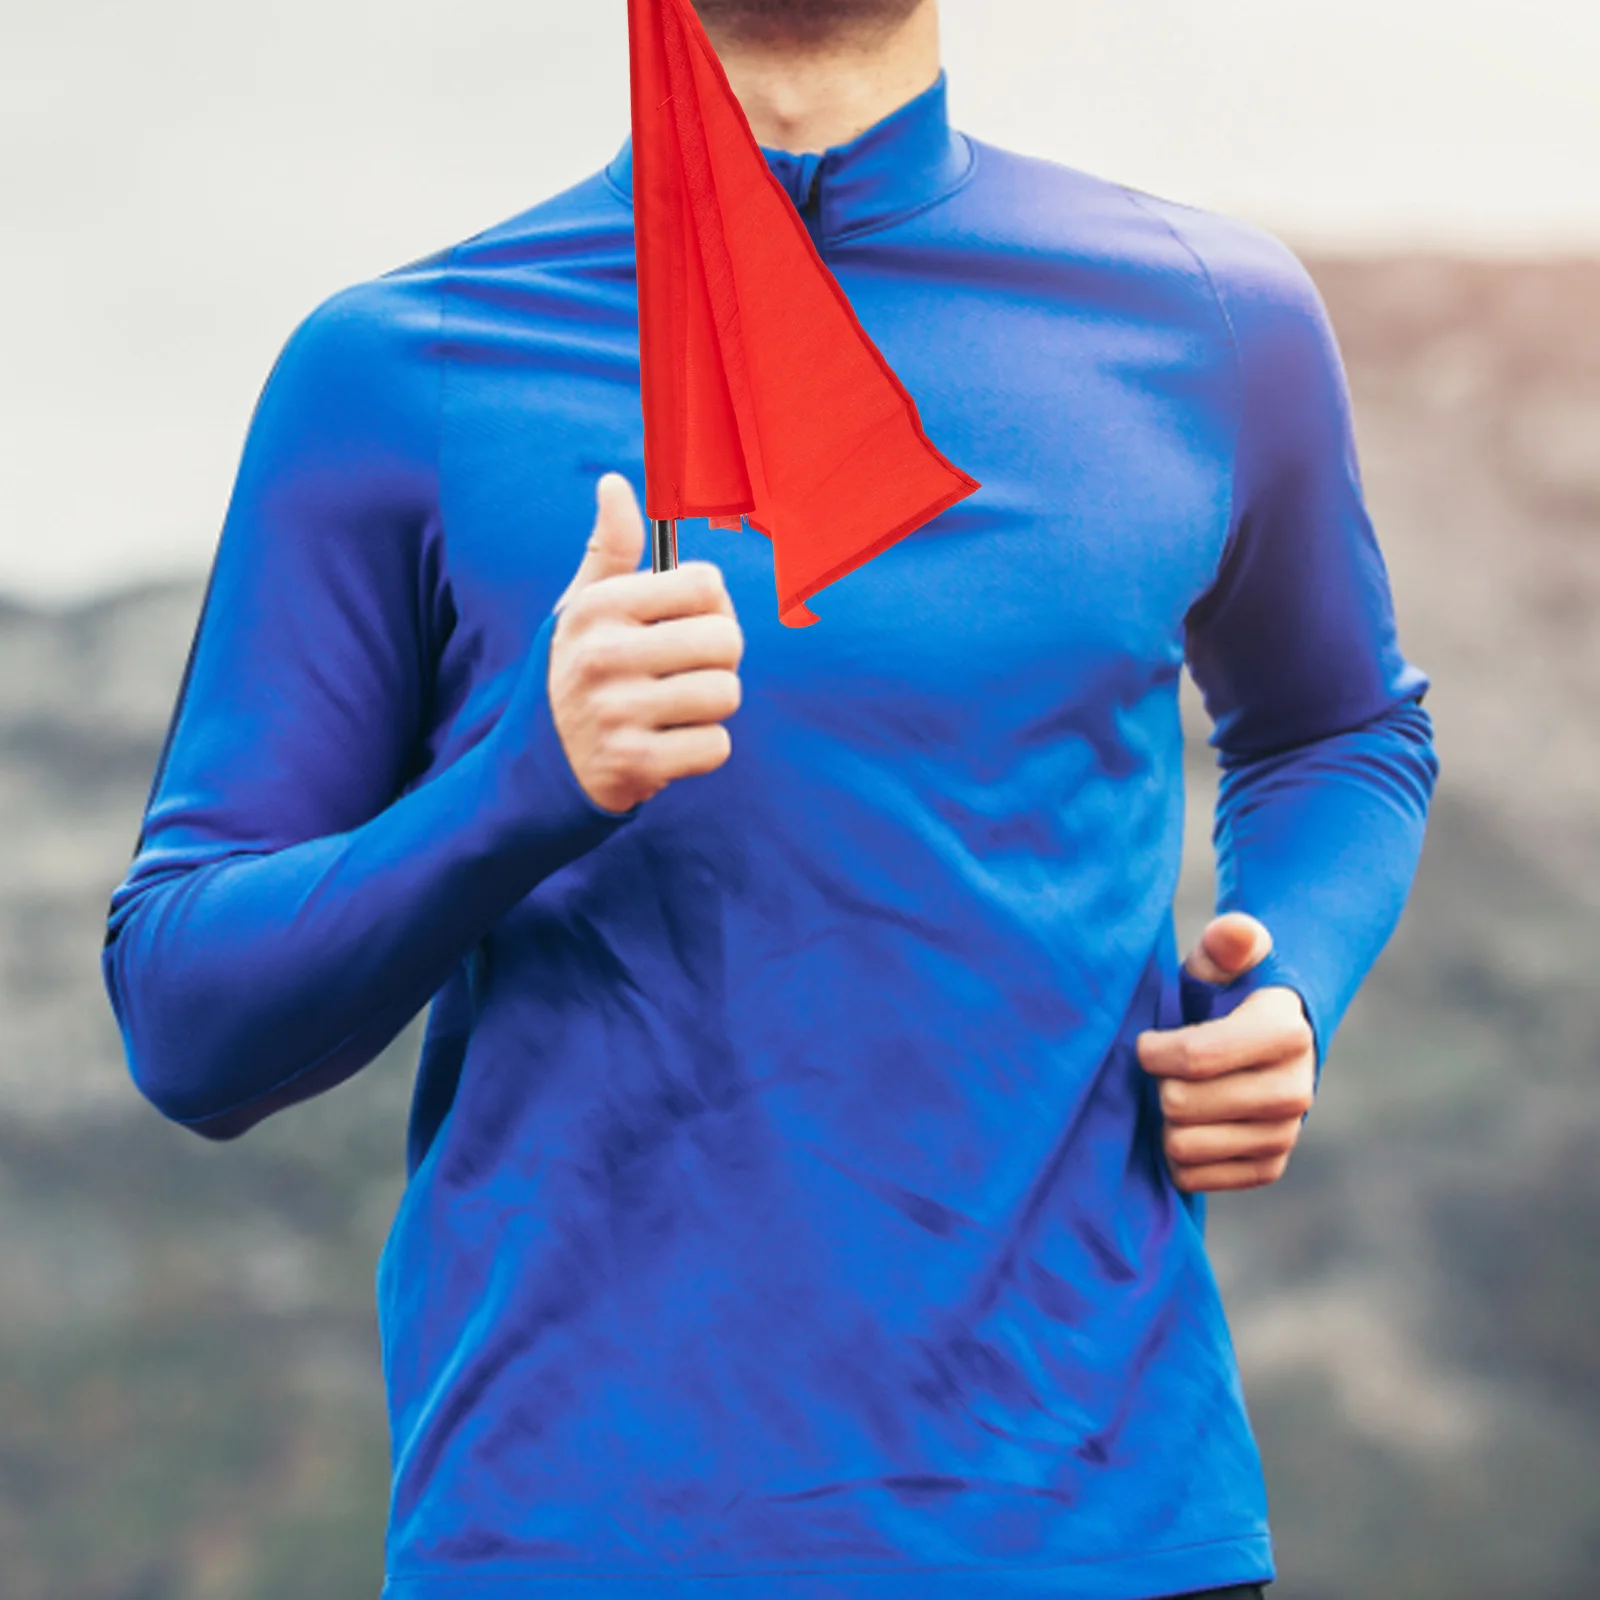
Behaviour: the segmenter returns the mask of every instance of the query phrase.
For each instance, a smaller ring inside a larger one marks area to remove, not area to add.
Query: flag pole
[[[652,552],[653,572],[658,573],[675,570],[678,566],[677,547],[677,527],[675,519],[652,519]]]

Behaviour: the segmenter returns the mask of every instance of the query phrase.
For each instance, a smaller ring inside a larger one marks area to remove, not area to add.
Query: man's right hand
[[[548,689],[555,726],[574,774],[590,799],[603,810],[626,812],[679,778],[712,772],[728,761],[732,742],[723,722],[740,707],[743,636],[719,568],[695,561],[663,575],[638,570],[645,544],[645,525],[629,482],[610,473],[599,481],[597,517],[584,559],[556,608],[558,618],[551,644]]]

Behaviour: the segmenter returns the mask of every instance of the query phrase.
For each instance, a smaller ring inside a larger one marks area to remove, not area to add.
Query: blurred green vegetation
[[[288,1595],[374,1597],[381,1586],[388,1455],[373,1304],[373,1265],[399,1189],[406,1050],[398,1048],[356,1085],[233,1146],[209,1146],[149,1114],[34,1129],[0,1128],[0,1208],[10,1291],[0,1325],[0,1591],[11,1600],[275,1600]]]

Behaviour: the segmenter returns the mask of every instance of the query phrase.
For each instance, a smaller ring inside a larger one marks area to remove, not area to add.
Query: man
[[[1291,256],[1256,232],[968,140],[947,125],[934,0],[699,0],[753,128],[864,324],[919,402],[928,435],[984,489],[820,595],[818,628],[781,628],[763,539],[689,524],[677,573],[640,573],[640,414],[629,151],[576,189],[447,253],[330,301],[289,342],[256,416],[137,860],[114,902],[105,965],[138,1083],[165,1113],[222,1139],[355,1073],[432,999],[409,1139],[410,1182],[378,1274],[396,1472],[388,1556],[390,1600],[546,1595],[1130,1600],[1256,1591],[1273,1576],[1260,1470],[1201,1233],[1200,1195],[1281,1176],[1338,1019],[1394,924],[1413,872],[1434,771],[1421,677],[1399,655],[1384,570],[1362,507],[1338,362],[1319,302]],[[1185,654],[1209,703],[1224,773],[1217,827],[1222,906],[1180,984],[1170,928],[1183,807],[1177,685]]]

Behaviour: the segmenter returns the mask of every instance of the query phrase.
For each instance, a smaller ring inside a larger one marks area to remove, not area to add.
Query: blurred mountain
[[[1600,262],[1512,266],[1420,260],[1328,263],[1316,268],[1347,352],[1371,500],[1395,580],[1407,651],[1431,672],[1446,776],[1418,889],[1404,925],[1341,1034],[1304,1147],[1283,1185],[1212,1205],[1212,1237],[1274,1492],[1285,1600],[1590,1600],[1600,1562],[1600,991],[1590,975],[1600,916]],[[105,899],[125,867],[200,603],[200,583],[124,593],[67,613],[0,606],[0,1241],[0,1590],[11,1600],[343,1600],[377,1593],[387,1467],[370,1279],[399,1188],[414,1032],[348,1087],[219,1149],[163,1125],[128,1086],[97,971]],[[1191,859],[1178,909],[1190,933],[1207,914],[1210,770],[1192,705]]]

